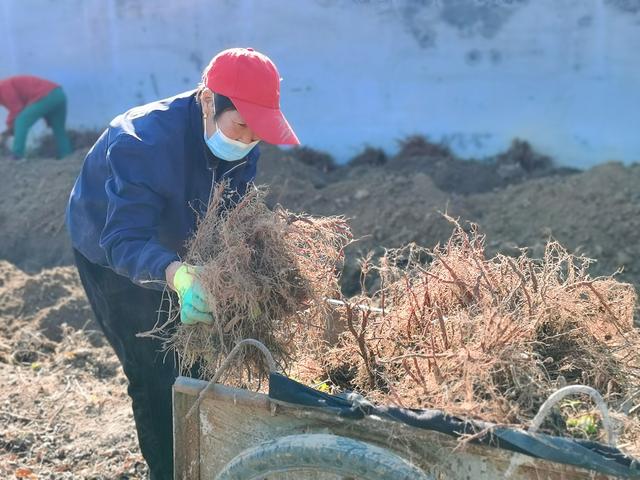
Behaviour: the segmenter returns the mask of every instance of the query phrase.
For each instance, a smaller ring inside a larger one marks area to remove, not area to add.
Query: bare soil
[[[623,267],[619,279],[640,286],[640,247],[636,240],[640,225],[640,166],[607,163],[583,172],[558,168],[531,149],[516,142],[504,155],[478,162],[456,158],[445,147],[409,138],[398,156],[389,158],[382,152],[370,148],[347,166],[336,166],[323,155],[264,147],[257,182],[271,184],[270,203],[281,203],[286,209],[318,215],[344,215],[351,219],[352,231],[360,240],[348,248],[343,290],[354,293],[358,287],[357,256],[366,251],[402,246],[411,240],[429,248],[449,238],[452,228],[439,211],[478,223],[490,240],[486,253],[517,253],[519,247],[528,247],[537,258],[549,237],[554,237],[572,252],[587,254],[599,260],[591,269],[592,274],[609,274]],[[81,151],[66,159],[32,158],[18,163],[0,153],[0,233],[0,329],[0,478],[52,478],[121,479],[145,478],[145,467],[138,450],[125,379],[113,353],[91,321],[91,315],[72,263],[72,256],[64,224],[64,208],[84,156]]]
[[[146,466],[139,451],[129,399],[126,392],[127,381],[116,358],[101,332],[95,330],[90,310],[74,267],[59,267],[45,270],[35,275],[28,275],[6,261],[0,261],[0,478],[55,479],[143,479],[146,474]]]

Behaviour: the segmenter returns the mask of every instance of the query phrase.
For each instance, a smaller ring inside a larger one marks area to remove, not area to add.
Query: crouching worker
[[[202,83],[196,90],[135,108],[115,118],[87,155],[70,197],[67,209],[67,223],[81,280],[96,318],[117,355],[129,381],[128,392],[131,398],[140,447],[150,469],[152,479],[173,479],[171,387],[177,375],[174,358],[161,352],[161,342],[148,338],[137,338],[135,334],[151,330],[157,321],[165,283],[177,292],[181,305],[181,321],[185,323],[213,322],[210,310],[190,266],[181,263],[185,242],[196,229],[196,215],[205,211],[215,182],[227,181],[241,196],[255,177],[260,141],[276,144],[299,144],[298,139],[281,112],[279,104],[279,74],[271,59],[252,49],[236,48],[223,51],[213,58],[203,74]]]
[[[65,129],[67,106],[67,100],[64,92],[59,85],[48,80],[29,75],[19,75],[0,80],[0,103],[8,109],[7,128],[1,135],[2,140],[13,134],[13,142],[12,151],[14,158],[19,159],[24,157],[28,132],[33,125],[42,117],[52,129],[57,149],[57,157],[61,158],[68,155],[73,151]]]

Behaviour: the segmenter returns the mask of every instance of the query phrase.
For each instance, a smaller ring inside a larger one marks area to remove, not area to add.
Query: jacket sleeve
[[[129,278],[135,283],[147,288],[160,289],[164,287],[164,272],[169,263],[178,259],[178,255],[164,247],[157,241],[159,220],[164,208],[165,200],[161,193],[162,188],[163,162],[167,161],[166,154],[141,142],[131,135],[120,135],[107,150],[107,164],[110,172],[105,185],[108,201],[106,220],[100,239],[100,246],[105,252],[108,263],[114,271]]]
[[[11,84],[7,82],[1,85],[0,98],[4,106],[8,109],[9,113],[6,122],[9,133],[12,132],[15,119],[20,112],[24,109],[25,105],[23,101],[20,98],[18,94]]]

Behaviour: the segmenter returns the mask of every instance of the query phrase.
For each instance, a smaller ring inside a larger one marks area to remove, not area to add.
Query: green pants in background
[[[20,112],[15,119],[13,128],[14,132],[13,149],[13,154],[17,157],[21,158],[25,155],[26,142],[28,133],[32,125],[41,118],[45,119],[48,125],[52,128],[57,148],[57,157],[61,158],[71,153],[72,149],[70,141],[66,133],[65,127],[67,104],[66,96],[61,88],[57,87],[41,99],[29,105]]]

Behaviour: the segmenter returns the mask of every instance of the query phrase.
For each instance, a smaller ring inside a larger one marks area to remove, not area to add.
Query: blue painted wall
[[[583,167],[613,159],[629,162],[640,160],[640,0],[191,0],[187,1],[119,0],[3,0],[0,4],[0,76],[29,72],[62,82],[70,98],[69,124],[73,127],[103,127],[109,119],[130,106],[189,89],[198,82],[201,70],[216,51],[232,46],[252,46],[272,56],[282,73],[282,106],[302,139],[308,145],[328,151],[344,161],[368,144],[393,151],[398,138],[418,132],[449,143],[460,155],[483,157],[505,148],[513,137],[523,137],[564,164]]]

